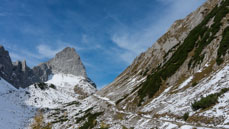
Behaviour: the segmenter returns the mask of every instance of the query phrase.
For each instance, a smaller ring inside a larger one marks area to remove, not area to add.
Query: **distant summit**
[[[62,52],[57,53],[55,57],[46,63],[53,69],[51,70],[55,73],[57,73],[71,74],[73,75],[87,77],[85,68],[82,62],[81,61],[80,57],[76,52],[74,48],[66,47],[66,48],[61,51]]]
[[[56,54],[54,58],[53,58],[47,62],[41,64],[31,69],[26,65],[26,61],[20,62],[22,61],[13,62],[13,64],[9,55],[9,52],[5,50],[3,46],[0,45],[0,76],[18,88],[20,87],[24,88],[36,82],[44,82],[48,80],[50,75],[55,74],[61,73],[66,74],[71,74],[77,76],[81,76],[87,79],[95,88],[96,86],[95,85],[87,76],[85,68],[81,60],[79,55],[76,52],[74,48],[67,47],[60,52]]]

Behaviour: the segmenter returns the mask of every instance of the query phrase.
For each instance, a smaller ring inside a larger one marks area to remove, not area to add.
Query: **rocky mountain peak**
[[[51,67],[53,73],[58,73],[71,74],[73,75],[87,77],[85,68],[82,62],[81,61],[80,57],[76,52],[74,48],[66,47],[66,48],[61,51],[62,52],[57,53],[55,57],[49,61],[48,60],[47,65]]]
[[[97,86],[87,77],[87,76],[85,68],[79,56],[74,48],[67,47],[55,55],[56,56],[47,62],[39,64],[41,65],[36,66],[32,69],[28,67],[25,60],[23,61],[17,61],[12,63],[8,50],[7,52],[4,48],[4,47],[0,45],[0,77],[2,77],[9,82],[18,88],[18,87],[22,87],[24,88],[36,82],[44,82],[48,80],[49,79],[49,75],[62,73],[63,74],[71,74],[77,76],[81,76],[83,77],[95,87]]]
[[[14,63],[12,64],[16,67],[20,68],[21,71],[27,71],[25,70],[29,68],[28,67],[25,60],[21,61],[12,62]]]

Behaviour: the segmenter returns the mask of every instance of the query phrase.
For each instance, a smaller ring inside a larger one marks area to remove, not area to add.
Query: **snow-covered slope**
[[[25,91],[24,91],[20,89],[20,91],[15,88],[10,84],[3,79],[1,77],[0,82],[0,128],[3,129],[19,129],[29,125],[29,119],[33,117],[35,113],[36,109],[35,107],[27,105],[24,99]]]
[[[57,107],[73,101],[78,101],[79,94],[76,94],[74,91],[75,86],[81,88],[84,93],[88,95],[93,94],[97,89],[91,85],[84,77],[67,74],[57,74],[50,76],[50,80],[45,83],[40,83],[34,84],[24,89],[17,89],[3,79],[0,80],[0,129],[17,129],[21,128],[28,127],[34,116],[39,109],[53,109]]]
[[[54,108],[63,104],[66,103],[77,100],[80,95],[75,93],[74,90],[75,87],[81,88],[84,93],[89,95],[95,92],[96,90],[96,88],[92,86],[89,82],[86,81],[84,77],[72,75],[70,74],[57,74],[50,76],[49,80],[46,82],[48,86],[48,89],[46,89],[42,90],[42,89],[34,85],[32,85],[25,89],[26,91],[30,93],[28,98],[26,101],[27,104],[30,105],[34,106],[38,108]],[[51,88],[50,86],[52,83],[55,87],[56,88]]]

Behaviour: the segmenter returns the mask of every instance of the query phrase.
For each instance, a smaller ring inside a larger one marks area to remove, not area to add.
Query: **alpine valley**
[[[0,129],[111,129],[209,129],[213,128],[222,129],[229,129],[229,19],[229,0],[208,0],[203,5],[183,19],[175,21],[168,31],[160,38],[147,50],[136,57],[132,64],[128,67],[110,84],[100,90],[96,90],[96,85],[87,76],[85,68],[74,48],[66,48],[57,54],[54,58],[31,69],[27,66],[25,61],[12,62],[8,52],[2,45],[0,47]]]

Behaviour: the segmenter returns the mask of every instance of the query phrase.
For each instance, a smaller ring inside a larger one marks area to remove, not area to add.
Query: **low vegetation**
[[[56,89],[56,86],[53,84],[47,85],[49,84],[42,82],[38,82],[40,83],[36,83],[34,84],[35,88],[40,88],[41,90],[45,90],[50,89],[48,88]]]
[[[225,88],[223,89],[219,92],[214,94],[211,94],[205,97],[202,97],[199,101],[195,101],[192,105],[192,109],[195,111],[199,109],[205,109],[215,105],[217,102],[218,104],[218,97],[229,91],[229,88]]]
[[[198,83],[197,82],[193,82],[192,85],[192,87],[195,87]]]
[[[41,88],[39,89],[44,90],[48,89],[48,84],[44,83],[45,82],[42,82],[34,84],[35,88]]]
[[[49,87],[53,89],[56,89],[56,86],[54,84],[50,84]]]
[[[187,111],[183,116],[183,120],[186,121],[189,117],[189,113]]]
[[[34,121],[31,126],[32,129],[52,129],[52,124],[50,123],[46,123],[45,124],[43,114],[41,112],[37,112],[39,113],[35,116]]]

